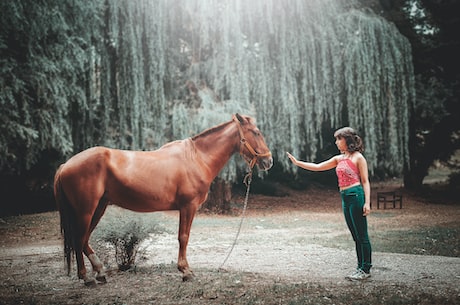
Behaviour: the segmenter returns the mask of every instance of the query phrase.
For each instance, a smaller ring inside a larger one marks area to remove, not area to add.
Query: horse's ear
[[[235,116],[241,124],[245,123],[245,120],[240,114],[236,113]]]

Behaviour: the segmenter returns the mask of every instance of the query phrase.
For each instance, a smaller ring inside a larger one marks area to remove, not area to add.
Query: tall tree
[[[413,106],[415,95],[411,51],[409,43],[392,24],[349,1],[293,1],[287,2],[265,1],[232,1],[227,3],[188,1],[171,12],[170,27],[181,29],[182,36],[170,35],[168,41],[176,44],[169,49],[177,49],[180,44],[190,61],[183,75],[194,80],[198,77],[205,78],[206,82],[222,99],[235,100],[254,105],[261,125],[265,131],[279,164],[288,172],[294,170],[285,157],[285,150],[293,150],[297,154],[309,159],[327,158],[324,149],[330,141],[330,130],[343,125],[352,125],[364,133],[372,173],[381,177],[399,175],[408,164],[408,130],[409,108]],[[182,24],[176,20],[185,20]]]
[[[413,108],[415,96],[411,46],[394,25],[351,0],[297,0],[287,1],[261,0],[245,1],[181,0],[177,1],[159,0],[103,0],[90,2],[79,0],[42,0],[38,1],[1,1],[2,9],[0,44],[2,55],[1,103],[9,110],[3,113],[0,128],[1,170],[23,171],[32,167],[40,156],[53,149],[61,160],[91,145],[102,145],[130,149],[154,149],[168,141],[193,135],[230,117],[231,113],[240,112],[254,115],[275,157],[276,166],[284,173],[293,174],[295,170],[285,156],[286,149],[307,159],[320,160],[330,156],[331,130],[349,124],[363,133],[372,176],[385,177],[399,175],[409,166],[409,110]],[[218,177],[229,184],[240,178],[245,169],[244,162],[231,162]],[[199,85],[198,98],[190,97],[189,80]]]
[[[380,0],[380,4],[386,18],[396,24],[399,29],[409,40],[412,46],[414,67],[416,82],[417,102],[411,111],[412,115],[410,131],[410,167],[405,173],[404,178],[405,186],[409,188],[418,188],[422,186],[423,180],[427,175],[429,168],[436,160],[447,162],[460,147],[460,63],[457,59],[460,49],[460,42],[457,30],[460,24],[460,3],[456,1],[412,0],[384,1]],[[452,165],[458,169],[459,164]]]
[[[0,115],[0,192],[6,206],[1,209],[6,210],[10,207],[15,208],[26,203],[33,205],[51,205],[39,201],[46,186],[51,184],[53,174],[59,157],[73,153],[72,126],[68,124],[72,107],[87,109],[86,87],[87,55],[90,50],[92,37],[98,25],[96,16],[100,10],[99,2],[84,3],[80,1],[31,1],[27,0],[15,1],[7,0],[0,2],[0,90],[0,103],[2,110]],[[31,191],[40,194],[34,198],[26,196]],[[12,195],[12,203],[8,199],[8,194]],[[44,196],[48,201],[50,196]]]

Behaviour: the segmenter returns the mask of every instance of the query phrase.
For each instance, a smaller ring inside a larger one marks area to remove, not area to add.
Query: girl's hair
[[[364,150],[363,142],[362,140],[355,130],[349,127],[344,127],[339,129],[334,133],[334,137],[339,139],[344,138],[346,142],[347,147],[347,151],[351,153],[357,151],[362,153]]]

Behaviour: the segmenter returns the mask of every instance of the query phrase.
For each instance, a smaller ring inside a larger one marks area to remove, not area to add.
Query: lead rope
[[[243,181],[247,188],[244,203],[243,210],[239,226],[233,243],[226,257],[223,262],[217,270],[221,271],[224,269],[222,269],[225,264],[230,256],[237,242],[242,226],[245,217],[245,213],[247,209],[248,198],[249,196],[250,186],[252,178],[252,171],[250,170],[248,174],[244,177]]]

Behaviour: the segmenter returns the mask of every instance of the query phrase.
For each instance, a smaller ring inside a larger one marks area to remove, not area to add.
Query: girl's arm
[[[292,162],[295,165],[307,170],[316,171],[323,171],[331,169],[337,166],[337,156],[335,156],[327,160],[320,163],[316,163],[300,161],[298,160],[288,152],[286,152],[289,158]]]
[[[361,183],[363,187],[365,198],[365,203],[363,209],[363,216],[366,216],[370,214],[370,196],[371,198],[370,183],[368,177],[368,167],[366,159],[360,153],[360,155],[357,161],[358,168],[360,173]]]

